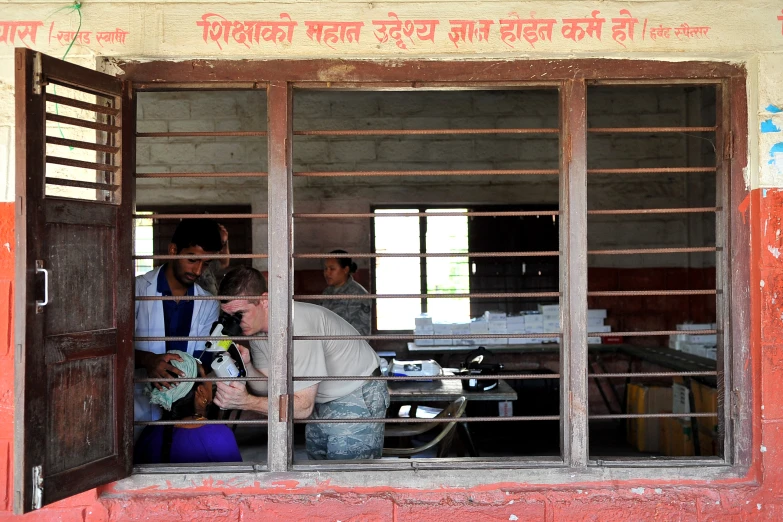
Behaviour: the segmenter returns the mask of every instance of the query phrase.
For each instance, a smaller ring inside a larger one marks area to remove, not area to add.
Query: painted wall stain
[[[769,104],[765,109],[765,111],[772,113],[778,113],[783,112],[783,109],[780,108],[772,104]]]
[[[773,119],[768,119],[761,122],[760,127],[760,131],[763,133],[769,133],[780,132],[780,128],[771,120]]]
[[[767,246],[767,247],[769,251],[776,259],[780,257],[780,250],[777,248],[770,245]],[[763,287],[763,281],[761,281],[762,285]]]

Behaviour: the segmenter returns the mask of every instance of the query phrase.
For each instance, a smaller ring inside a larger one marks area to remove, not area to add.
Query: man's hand
[[[223,409],[235,409],[244,410],[253,409],[251,406],[252,398],[247,391],[245,382],[231,381],[233,382],[217,382],[217,390],[213,402]]]
[[[148,378],[170,378],[173,376],[183,376],[184,373],[169,362],[172,360],[183,361],[179,355],[171,353],[157,354],[147,353],[141,361],[142,365],[147,371]],[[177,383],[162,382],[160,383],[151,383],[158,389],[169,388]]]
[[[239,344],[236,344],[237,349],[239,352],[242,360],[245,364],[247,368],[247,366],[251,365],[251,354],[247,347]]]

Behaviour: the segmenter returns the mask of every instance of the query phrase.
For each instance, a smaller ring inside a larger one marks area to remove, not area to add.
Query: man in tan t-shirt
[[[293,302],[293,335],[327,337],[317,340],[298,340],[294,342],[293,377],[379,376],[379,358],[373,349],[363,340],[336,340],[328,337],[359,335],[353,327],[331,311],[317,305]],[[349,380],[345,381],[294,381],[294,419],[384,418],[389,404],[388,390],[384,381]],[[306,425],[306,444],[310,459],[359,459],[380,458],[383,444],[384,423],[341,423],[313,424]],[[223,312],[234,315],[242,315],[240,325],[245,336],[268,331],[268,299],[254,301],[237,299],[221,304]],[[251,410],[268,414],[268,397],[250,394],[243,383],[219,383],[214,402],[222,408]],[[260,272],[249,267],[239,267],[226,275],[220,286],[220,295],[245,296],[266,294],[266,284]],[[252,365],[248,365],[248,376],[269,375],[270,348],[266,341],[251,341]]]

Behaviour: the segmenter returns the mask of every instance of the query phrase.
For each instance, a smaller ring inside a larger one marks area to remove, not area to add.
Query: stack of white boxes
[[[422,314],[415,318],[415,326],[414,335],[434,335],[434,331],[432,318],[426,314]],[[415,342],[417,346],[430,346],[434,345],[434,339],[416,339]]]
[[[608,314],[607,313],[606,309],[588,309],[587,320],[587,330],[588,334],[593,333],[607,333],[611,332],[611,326],[603,324]],[[603,338],[599,336],[588,336],[588,344],[602,344]]]
[[[676,325],[676,330],[683,332],[669,337],[669,347],[675,350],[681,351],[702,357],[717,360],[717,334],[689,334],[688,331],[707,330],[715,330],[717,326],[716,323],[705,323],[699,324],[688,323]]]
[[[482,345],[489,346],[513,344],[529,344],[558,343],[558,337],[514,337],[514,334],[527,334],[560,333],[560,312],[558,304],[538,304],[538,312],[529,312],[522,315],[508,316],[504,312],[486,311],[483,316],[476,318],[469,323],[450,323],[434,322],[430,316],[423,314],[415,318],[415,335],[464,335],[503,334],[509,337],[466,339],[450,339],[436,338],[415,340],[418,346],[461,346]],[[603,324],[608,312],[604,309],[590,309],[588,313],[587,333],[611,333],[611,327]],[[589,344],[600,344],[602,340],[601,336],[588,337]]]
[[[505,312],[497,312],[485,311],[484,318],[488,326],[488,334],[507,334],[507,318]],[[482,339],[480,344],[489,345],[508,345],[508,338],[504,337],[502,338],[490,338]]]

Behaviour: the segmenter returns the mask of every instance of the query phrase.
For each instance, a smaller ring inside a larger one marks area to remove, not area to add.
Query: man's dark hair
[[[253,268],[241,265],[228,272],[223,278],[218,291],[219,295],[224,296],[234,296],[238,297],[242,296],[261,295],[267,291],[267,284],[261,272]],[[229,301],[223,301],[224,303]]]
[[[198,219],[183,219],[178,225],[172,237],[171,242],[176,245],[178,253],[186,248],[198,246],[202,248],[205,252],[220,252],[222,245],[218,223],[215,220],[203,218]]]

